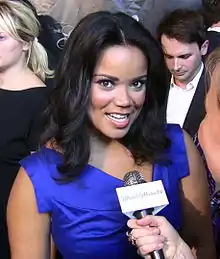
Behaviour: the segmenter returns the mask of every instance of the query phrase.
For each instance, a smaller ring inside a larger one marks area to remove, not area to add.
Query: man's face
[[[180,84],[185,85],[189,83],[196,75],[201,68],[202,60],[202,55],[204,55],[204,48],[200,49],[197,43],[193,43],[189,44],[180,42],[173,38],[169,38],[165,35],[162,35],[161,42],[164,53],[166,63],[169,70],[173,76],[176,84]]]

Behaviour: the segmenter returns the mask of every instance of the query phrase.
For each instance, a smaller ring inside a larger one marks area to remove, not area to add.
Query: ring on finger
[[[132,231],[127,231],[126,234],[128,237],[128,241],[131,242],[132,245],[135,246],[136,246],[136,238],[132,235]]]

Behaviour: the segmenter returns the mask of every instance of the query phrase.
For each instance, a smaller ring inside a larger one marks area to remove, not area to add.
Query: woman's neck
[[[23,90],[24,85],[24,80],[29,73],[29,68],[25,66],[21,67],[23,66],[18,67],[16,66],[17,67],[12,67],[2,71],[0,71],[0,87],[1,89],[12,90]]]
[[[90,156],[89,163],[94,164],[98,167],[102,167],[102,161],[105,161],[106,157],[109,156],[110,153],[114,153],[114,151],[116,152],[121,149],[125,149],[123,145],[117,140],[111,139],[99,133],[95,134],[93,134],[95,133],[91,134],[90,143]],[[97,164],[98,162],[98,166]]]
[[[98,149],[101,152],[110,149],[117,141],[106,137],[106,136],[99,134],[91,134],[90,139],[91,155],[93,152],[97,153]]]

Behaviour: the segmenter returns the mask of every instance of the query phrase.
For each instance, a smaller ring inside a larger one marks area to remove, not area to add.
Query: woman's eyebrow
[[[111,76],[112,75],[102,74],[95,74],[94,76],[106,77],[107,78],[113,81],[119,81],[121,80],[117,77]],[[142,75],[131,79],[130,80],[130,81],[134,81],[146,78],[147,76],[147,74]]]

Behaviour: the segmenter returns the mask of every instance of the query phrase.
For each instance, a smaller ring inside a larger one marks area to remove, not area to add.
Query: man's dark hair
[[[220,0],[203,0],[203,6],[202,13],[204,16],[204,17],[207,27],[209,27],[214,24],[220,21]]]
[[[185,43],[191,44],[192,43],[197,43],[200,48],[205,41],[206,39],[206,28],[203,16],[199,13],[200,12],[184,9],[178,9],[165,16],[162,20],[157,29],[157,35],[160,42],[161,40],[162,35],[166,35],[168,38],[175,39],[180,42]]]

